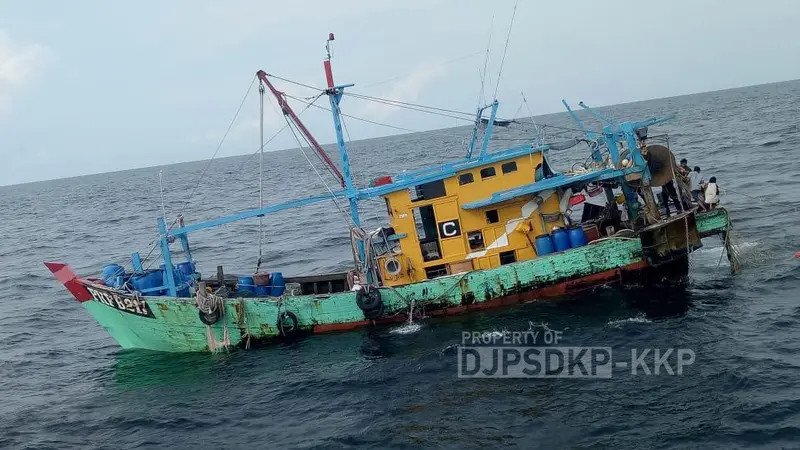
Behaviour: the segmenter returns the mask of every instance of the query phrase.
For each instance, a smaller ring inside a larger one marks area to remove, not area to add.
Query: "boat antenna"
[[[497,78],[495,91],[494,93],[493,100],[496,100],[500,82],[505,59],[513,26],[515,16],[518,4],[518,0],[515,1],[511,19],[508,32],[503,54]]]
[[[264,99],[265,87],[263,81],[259,79],[259,133],[259,191],[259,208],[264,208],[263,191],[263,159],[264,137]],[[258,253],[257,266],[254,273],[258,273],[262,262],[263,225],[263,216],[259,216],[258,237]]]
[[[164,199],[163,180],[163,170],[160,170],[159,173],[160,196],[161,201],[162,213],[162,218],[163,216],[165,223],[166,221],[165,203]]]
[[[494,14],[490,25],[489,35],[485,55],[483,71],[479,71],[481,82],[481,88],[478,97],[478,108],[481,108],[482,104],[486,103],[485,94],[485,84],[488,73],[488,64],[490,56],[491,39],[492,39],[494,19]]]

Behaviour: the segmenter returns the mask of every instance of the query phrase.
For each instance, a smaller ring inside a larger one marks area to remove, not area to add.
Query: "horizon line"
[[[207,162],[211,160],[218,160],[253,156],[256,153],[243,153],[216,158],[177,161],[165,164],[139,166],[123,169],[60,177],[9,184],[0,184],[0,189],[10,187],[80,178],[154,168],[161,168],[174,165]],[[651,101],[682,97],[741,89],[752,87],[795,82],[800,81],[799,77],[798,79],[783,80],[749,85],[729,87],[699,92],[693,92],[669,96],[648,98],[619,103],[595,106],[595,108],[601,108],[647,102]],[[470,126],[471,125],[463,125],[454,127],[429,129],[422,131],[404,132],[354,140],[349,142],[363,142],[390,137],[421,134]],[[296,150],[300,147],[289,147],[271,150],[264,149],[264,153],[273,153]],[[556,114],[567,114],[567,111],[555,111],[538,114],[530,117],[537,117]],[[335,145],[335,142],[320,144],[324,146]]]

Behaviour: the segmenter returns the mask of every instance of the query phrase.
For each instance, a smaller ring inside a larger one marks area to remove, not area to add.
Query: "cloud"
[[[14,95],[34,78],[37,72],[46,66],[51,54],[46,47],[38,44],[21,43],[13,41],[4,30],[0,30],[0,111],[8,110]]]
[[[414,103],[419,101],[422,93],[429,85],[439,79],[443,78],[447,73],[447,69],[441,65],[436,66],[422,66],[393,83],[376,97],[403,102]],[[366,102],[363,107],[359,109],[359,115],[377,121],[384,120],[401,109],[384,103],[374,102]]]

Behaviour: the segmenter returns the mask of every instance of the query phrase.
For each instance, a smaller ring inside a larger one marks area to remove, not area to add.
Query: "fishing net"
[[[770,244],[760,243],[755,241],[739,231],[729,228],[724,239],[725,247],[719,261],[718,266],[722,263],[722,258],[726,256],[730,262],[732,272],[737,272],[743,267],[759,267],[768,265],[779,259],[785,253],[785,249],[780,249]]]

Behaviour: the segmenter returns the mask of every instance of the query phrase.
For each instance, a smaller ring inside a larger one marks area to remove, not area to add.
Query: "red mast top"
[[[324,67],[327,83],[327,87],[330,89],[334,87],[332,71],[330,59],[331,59],[330,48],[330,42],[335,40],[334,33],[330,32],[326,45],[327,57],[324,62]]]

